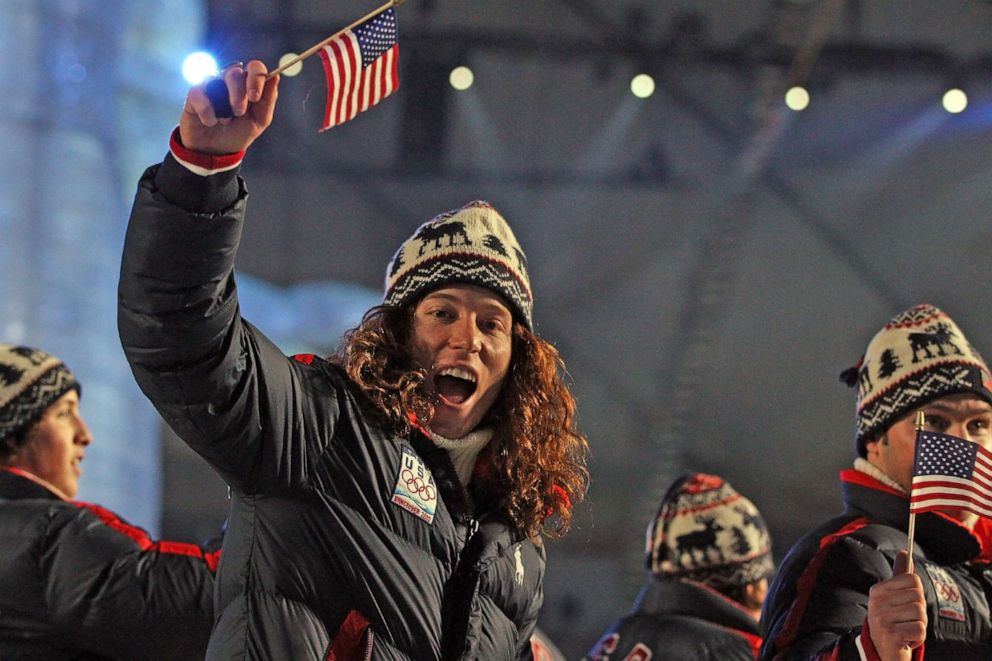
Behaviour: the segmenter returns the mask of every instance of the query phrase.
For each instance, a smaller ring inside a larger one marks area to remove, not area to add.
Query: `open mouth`
[[[474,394],[477,386],[476,377],[467,370],[455,367],[440,370],[434,377],[434,385],[436,393],[448,403],[457,405],[463,403]]]

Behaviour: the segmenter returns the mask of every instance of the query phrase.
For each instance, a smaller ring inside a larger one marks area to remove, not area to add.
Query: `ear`
[[[745,586],[745,606],[751,609],[760,609],[764,603],[768,590],[768,580],[765,578],[756,582],[750,583]]]
[[[885,432],[875,438],[865,442],[866,454],[869,459],[874,456],[878,455],[880,451],[880,446],[888,445],[887,432]]]

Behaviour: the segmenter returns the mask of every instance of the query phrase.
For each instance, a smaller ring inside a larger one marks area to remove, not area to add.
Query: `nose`
[[[481,338],[481,332],[477,325],[476,321],[472,315],[467,315],[453,325],[451,335],[449,339],[449,344],[452,348],[463,350],[474,353],[480,351],[482,343]]]
[[[92,443],[92,436],[90,431],[84,420],[80,417],[77,417],[77,429],[75,442],[80,445],[87,446]]]

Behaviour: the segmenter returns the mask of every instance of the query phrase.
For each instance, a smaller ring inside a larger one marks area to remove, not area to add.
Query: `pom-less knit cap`
[[[504,298],[518,319],[531,329],[533,300],[525,256],[509,226],[496,209],[485,201],[474,201],[458,209],[443,213],[420,226],[415,233],[402,244],[386,269],[384,304],[399,306],[412,302],[432,290],[455,283],[480,285],[496,292]]]
[[[60,359],[34,348],[9,344],[0,344],[0,442],[41,418],[48,407],[68,391],[74,389],[79,390],[79,385],[74,376]]]
[[[896,315],[873,337],[860,361],[840,375],[849,386],[857,386],[856,421],[856,449],[861,458],[866,456],[866,443],[883,433],[896,421],[908,413],[938,398],[957,393],[973,393],[992,403],[992,376],[983,358],[969,342],[954,321],[941,310],[931,304],[920,304]]]
[[[730,587],[740,587],[770,576],[774,570],[770,536],[765,522],[752,502],[740,494],[727,482],[718,476],[702,473],[689,473],[676,480],[662,499],[657,515],[646,530],[646,566],[655,576],[686,578],[704,583],[718,590]]]

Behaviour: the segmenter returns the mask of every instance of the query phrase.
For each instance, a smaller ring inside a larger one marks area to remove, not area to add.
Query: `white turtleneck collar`
[[[897,490],[902,493],[906,493],[905,489],[875,465],[863,458],[859,457],[855,459],[854,466],[855,469],[870,476],[888,486]]]
[[[461,484],[466,487],[471,480],[476,460],[479,454],[492,438],[493,428],[478,428],[459,439],[448,439],[428,430],[432,439],[437,446],[447,451],[451,459]]]

